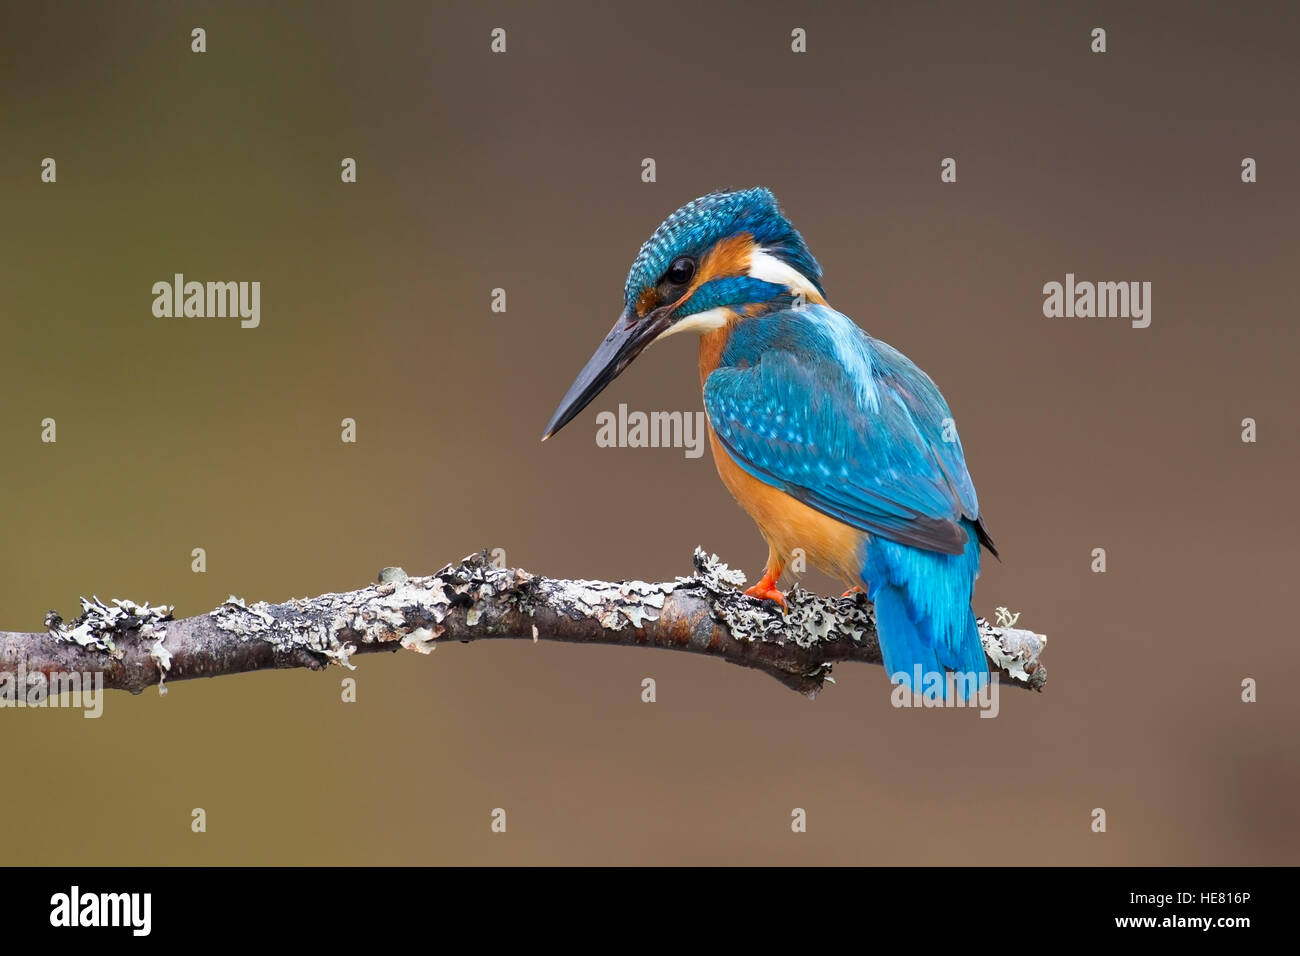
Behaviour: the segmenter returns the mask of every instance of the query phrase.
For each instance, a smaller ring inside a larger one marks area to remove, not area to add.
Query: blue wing
[[[710,421],[722,444],[745,471],[839,521],[898,543],[949,554],[963,553],[971,521],[981,540],[992,547],[979,522],[978,503],[948,406],[930,378],[897,350],[866,335],[851,320],[827,306],[811,307],[738,322],[716,370],[705,380],[704,399]]]

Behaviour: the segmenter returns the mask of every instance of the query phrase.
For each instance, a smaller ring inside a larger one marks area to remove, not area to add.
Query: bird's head
[[[694,200],[672,213],[642,246],[631,267],[625,284],[623,312],[570,388],[552,418],[543,437],[550,437],[578,414],[652,342],[679,331],[710,332],[741,318],[791,306],[794,302],[824,302],[820,268],[798,232],[782,214],[771,191],[760,187],[737,191],[714,192]]]

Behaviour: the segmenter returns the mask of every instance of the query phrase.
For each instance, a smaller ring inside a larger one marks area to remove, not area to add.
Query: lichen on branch
[[[0,632],[0,669],[23,669],[30,675],[69,671],[102,671],[106,687],[138,692],[153,684],[274,668],[352,666],[355,654],[402,648],[428,654],[442,642],[508,638],[675,649],[714,656],[765,672],[805,695],[815,696],[829,678],[833,664],[846,660],[881,664],[873,608],[863,595],[823,599],[796,586],[787,595],[788,610],[743,595],[744,575],[697,548],[692,575],[661,583],[553,579],[491,564],[485,551],[427,576],[409,576],[399,568],[385,568],[377,582],[358,590],[272,604],[231,598],[207,614],[176,621],[170,607],[82,599],[82,614],[67,624],[52,611],[44,633]],[[1026,630],[994,626],[979,618],[979,631],[991,667],[1013,685],[1041,691],[1048,675],[1039,658],[1047,638]]]

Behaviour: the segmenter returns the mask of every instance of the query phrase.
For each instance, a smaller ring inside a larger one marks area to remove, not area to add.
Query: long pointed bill
[[[542,440],[549,438],[575,417],[635,359],[637,355],[667,327],[669,310],[661,309],[639,320],[630,310],[625,310],[570,387],[548,424]]]

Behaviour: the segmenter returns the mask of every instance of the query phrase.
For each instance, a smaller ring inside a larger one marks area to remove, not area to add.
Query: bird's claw
[[[775,582],[765,579],[743,592],[748,596],[763,600],[769,600],[774,601],[780,605],[783,611],[788,610],[785,594],[775,587]]]

